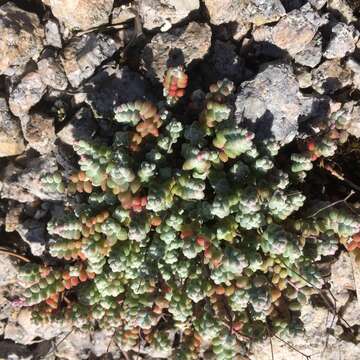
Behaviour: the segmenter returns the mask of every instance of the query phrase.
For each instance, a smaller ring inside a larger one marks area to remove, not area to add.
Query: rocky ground
[[[47,244],[46,223],[52,213],[58,211],[57,203],[62,197],[47,193],[39,183],[44,174],[57,170],[58,164],[70,172],[73,166],[73,153],[69,150],[75,138],[90,138],[117,104],[161,91],[160,82],[168,65],[186,64],[190,76],[190,89],[197,98],[214,81],[227,77],[237,84],[237,116],[256,122],[262,118],[258,131],[271,130],[278,140],[291,141],[297,134],[298,126],[310,119],[326,117],[346,103],[349,116],[360,118],[360,2],[353,0],[145,0],[132,1],[112,0],[50,0],[8,1],[0,0],[0,299],[0,359],[122,359],[124,355],[111,341],[112,334],[100,331],[91,334],[73,331],[67,323],[39,327],[31,323],[29,310],[18,308],[15,299],[19,290],[16,284],[17,264],[24,261],[6,253],[8,249],[31,259],[45,258]],[[253,346],[249,359],[255,360],[308,359],[360,360],[360,348],[326,308],[315,303],[304,308],[303,319],[307,335],[290,339],[273,339]],[[332,259],[329,285],[336,300],[337,310],[358,335],[360,324],[360,305],[356,294],[360,285],[354,260],[347,252],[341,252],[336,259]],[[360,137],[360,121],[351,130],[353,136]]]

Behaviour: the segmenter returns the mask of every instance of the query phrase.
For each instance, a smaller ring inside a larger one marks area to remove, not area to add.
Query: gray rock
[[[0,287],[2,287],[10,285],[16,282],[16,278],[18,271],[16,267],[14,265],[9,256],[4,254],[0,254]]]
[[[86,101],[92,109],[96,117],[100,117],[111,118],[113,115],[114,107],[126,102],[130,102],[142,98],[147,94],[151,93],[149,85],[145,79],[137,73],[130,70],[129,68],[125,67],[118,69],[108,67],[94,76],[85,88],[86,94]]]
[[[58,345],[55,353],[58,358],[69,360],[76,360],[86,358],[92,346],[91,340],[90,333],[81,331],[73,331],[63,342]]]
[[[46,232],[46,224],[37,220],[29,219],[22,223],[18,224],[16,230],[19,234],[24,242],[25,242],[29,245],[31,252],[34,256],[40,256],[44,253],[46,246],[46,239],[47,241]]]
[[[200,24],[195,22],[191,22],[185,27],[175,29],[168,33],[161,33],[154,36],[149,44],[144,49],[142,57],[144,65],[147,71],[146,75],[152,80],[162,80],[164,73],[169,65],[190,64],[195,60],[202,59],[207,53],[210,47],[212,34],[210,27],[206,24]]]
[[[312,68],[316,67],[320,62],[322,57],[322,37],[320,33],[319,33],[314,36],[314,37],[311,41],[311,42],[306,45],[305,44],[305,48],[296,54],[295,53],[294,59],[296,62],[302,65],[311,67]]]
[[[355,281],[353,273],[352,264],[350,256],[348,252],[342,252],[339,258],[331,267],[331,279],[330,277],[331,290],[333,294],[337,300],[338,306],[343,306],[347,301],[350,295],[349,291],[355,291]]]
[[[329,116],[330,110],[330,97],[326,96],[322,96],[313,94],[309,94],[303,95],[302,93],[300,97],[301,109],[301,115],[299,119],[300,122],[310,119],[325,118]]]
[[[62,322],[53,321],[48,323],[35,324],[32,319],[31,310],[26,308],[22,308],[15,318],[9,321],[5,329],[5,333],[4,335],[5,339],[9,339],[14,341],[17,343],[27,345],[33,344],[36,340],[38,338],[49,340],[58,336],[63,335],[70,331],[71,327],[70,323],[66,320]]]
[[[7,103],[5,99],[0,97],[0,157],[4,157],[17,155],[22,153],[25,149],[24,141],[23,136],[21,131],[20,122],[11,115],[9,111]]]
[[[105,60],[113,55],[118,49],[118,47],[114,40],[109,36],[101,33],[90,33],[74,39],[64,48],[62,59],[63,66],[68,79],[71,84],[74,88],[78,87],[82,82],[92,76],[99,65]]]
[[[327,0],[309,0],[310,3],[315,9],[319,10],[324,7],[327,2]]]
[[[277,21],[280,17],[285,15],[286,12],[280,0],[225,0],[221,1],[215,0],[204,0],[205,5],[209,13],[211,23],[215,25],[219,25],[223,23],[235,22],[242,23],[252,23],[259,26],[268,23]]]
[[[349,25],[342,23],[337,23],[332,30],[332,37],[324,53],[324,57],[331,59],[338,59],[342,58],[348,54],[354,52],[355,48],[355,45],[359,39],[359,33],[353,25]]]
[[[78,1],[70,0],[49,0],[49,4],[54,15],[61,22],[68,28],[72,30],[76,29],[79,30],[85,30],[108,23],[113,6],[114,0],[76,0]]]
[[[57,133],[57,136],[63,143],[74,146],[79,140],[90,140],[95,132],[97,128],[97,124],[93,118],[92,112],[87,107],[83,107],[76,113],[70,121],[61,131]]]
[[[44,175],[55,172],[58,168],[54,157],[44,155],[37,158],[31,159],[26,159],[26,167],[15,166],[11,163],[3,170],[0,176],[0,195],[2,198],[11,199],[21,202],[31,202],[37,199],[48,200],[59,200],[63,199],[63,195],[51,192],[42,184],[41,179]]]
[[[33,359],[33,357],[30,349],[23,345],[17,344],[10,341],[0,341],[0,359],[13,360],[29,360]]]
[[[52,46],[56,48],[62,48],[62,40],[60,30],[57,22],[51,19],[50,19],[48,20],[47,20],[44,26],[45,34],[45,45],[50,46]]]
[[[317,68],[313,69],[312,74],[312,86],[318,93],[323,94],[331,94],[344,87],[351,84],[352,80],[352,74],[350,70],[342,66],[339,60],[333,59],[335,60],[328,60],[324,62]]]
[[[39,73],[37,72],[31,72],[23,77],[19,83],[14,89],[11,93],[9,99],[9,106],[12,113],[17,116],[20,117],[27,114],[32,107],[40,101],[46,90],[46,84],[44,84]]]
[[[199,0],[143,0],[139,2],[139,14],[142,19],[144,28],[150,30],[161,27],[168,24],[171,28],[171,26],[186,18],[189,14],[191,12],[198,9],[200,5]]]
[[[255,126],[257,135],[261,137],[266,137],[272,134],[276,139],[285,143],[289,142],[293,139],[297,132],[298,126],[298,119],[301,112],[299,85],[293,73],[291,65],[283,63],[269,63],[264,65],[260,71],[253,80],[245,82],[241,85],[236,100],[236,112],[235,114],[237,123],[241,123],[246,120],[251,121]]]
[[[61,63],[52,57],[48,57],[43,59],[38,62],[38,71],[44,84],[45,84],[57,90],[65,90],[68,84],[67,78]]]
[[[0,6],[0,48],[1,52],[0,63],[0,74],[11,75],[22,72],[25,65],[30,59],[37,59],[43,47],[43,41],[44,33],[39,21],[37,15],[20,9],[10,2],[6,2],[4,5]]]
[[[280,48],[280,49],[285,50],[292,56],[306,49],[306,46],[311,42],[320,26],[324,25],[325,21],[308,3],[300,9],[295,9],[289,13],[278,22],[272,30],[272,43]]]
[[[357,20],[350,5],[348,0],[328,0],[328,9],[331,10],[335,11],[341,14],[343,18],[347,23],[350,23]]]
[[[38,113],[32,113],[28,116],[23,116],[21,119],[22,128],[24,136],[26,140],[32,148],[38,151],[39,153],[44,154],[50,153],[54,148],[54,143],[56,139],[55,133],[54,122],[53,118],[44,114]]]

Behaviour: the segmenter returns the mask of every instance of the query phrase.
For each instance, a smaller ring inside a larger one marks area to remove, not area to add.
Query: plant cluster
[[[77,327],[113,329],[115,340],[124,351],[141,347],[142,351],[155,352],[174,359],[198,359],[207,354],[221,360],[242,358],[248,340],[258,340],[274,333],[295,333],[303,330],[300,318],[301,308],[314,292],[314,286],[322,286],[322,279],[316,263],[321,257],[334,254],[340,241],[351,242],[360,229],[360,223],[346,207],[321,204],[320,208],[307,207],[306,197],[301,190],[301,184],[317,158],[333,155],[346,130],[340,117],[334,120],[335,126],[325,127],[307,143],[307,150],[291,155],[291,164],[277,157],[283,145],[273,139],[258,140],[254,133],[236,123],[233,117],[232,96],[234,89],[232,82],[223,80],[212,86],[204,102],[202,111],[194,121],[186,121],[172,115],[170,107],[161,103],[157,106],[143,99],[114,108],[113,122],[119,126],[112,140],[96,138],[92,141],[79,141],[73,148],[79,156],[79,171],[67,177],[50,175],[43,181],[57,191],[64,191],[71,200],[71,209],[48,223],[48,231],[51,236],[50,252],[52,256],[67,260],[67,265],[56,269],[27,265],[22,276],[27,289],[24,293],[28,306],[32,306],[37,319],[62,318],[70,319]],[[186,101],[185,90],[188,80],[183,68],[170,68],[164,77],[164,93],[170,106]]]

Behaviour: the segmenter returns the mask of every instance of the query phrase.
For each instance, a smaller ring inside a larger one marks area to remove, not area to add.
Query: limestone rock
[[[57,22],[51,19],[46,22],[44,26],[45,34],[45,45],[51,46],[57,48],[62,48],[62,40],[59,27]]]
[[[58,170],[55,158],[48,155],[44,155],[37,158],[27,159],[25,167],[16,166],[11,163],[3,170],[0,178],[2,182],[2,186],[0,189],[0,195],[2,198],[11,199],[21,202],[32,202],[37,199],[48,200],[60,200],[64,197],[59,193],[50,192],[41,182],[41,178],[45,175],[52,173]]]
[[[8,255],[0,254],[0,287],[6,286],[12,284],[16,281],[17,271],[18,273],[17,268],[16,268]]]
[[[29,219],[18,225],[16,230],[19,234],[24,242],[25,242],[29,245],[31,252],[34,256],[40,256],[44,253],[46,246],[46,223],[32,219]]]
[[[195,60],[202,59],[207,53],[211,45],[211,38],[212,36],[210,27],[206,24],[201,24],[194,22],[192,22],[185,27],[174,29],[173,31],[166,33],[162,33],[155,35],[149,44],[145,48],[143,52],[143,61],[147,72],[146,74],[153,80],[157,79],[161,81],[168,64],[173,65],[177,65],[185,63],[186,65],[190,64]]]
[[[299,64],[313,68],[317,66],[320,62],[322,57],[322,38],[321,34],[317,33],[314,37],[309,43],[305,45],[304,49],[297,53],[294,57],[295,61]]]
[[[349,290],[354,292],[355,288],[355,282],[354,278],[351,258],[349,253],[343,252],[340,256],[338,260],[331,266],[331,277],[330,281],[332,293],[337,300],[338,306],[343,306],[349,298]]]
[[[355,48],[355,44],[356,44],[359,38],[359,33],[353,25],[347,25],[343,23],[337,23],[332,30],[333,35],[324,53],[324,57],[331,59],[342,58],[348,54],[354,52]]]
[[[331,94],[344,87],[351,84],[352,80],[352,75],[350,70],[342,66],[339,60],[335,59],[333,60],[328,60],[324,62],[317,68],[313,69],[312,74],[312,86],[318,93],[323,94]]]
[[[31,59],[37,59],[43,47],[43,42],[44,32],[41,26],[37,15],[20,9],[10,2],[6,2],[4,5],[0,6],[0,51],[1,55],[0,60],[0,74],[12,75],[23,70],[24,65]]]
[[[65,72],[70,83],[74,88],[78,87],[82,82],[93,75],[97,67],[105,60],[113,55],[118,50],[118,46],[112,38],[107,35],[99,33],[90,33],[74,39],[64,48],[62,61]]]
[[[75,145],[76,142],[80,140],[91,140],[93,133],[97,130],[97,125],[93,118],[91,110],[85,107],[83,107],[78,111],[70,121],[57,135],[60,140],[66,144],[71,145]]]
[[[68,28],[72,30],[86,30],[107,23],[113,7],[114,0],[49,0],[49,4],[54,15],[61,22]]]
[[[200,4],[198,0],[143,0],[139,2],[139,13],[143,21],[144,28],[150,30],[161,27],[167,23],[171,25],[175,24],[184,19],[188,16],[190,12],[199,9]]]
[[[40,101],[46,90],[46,84],[44,84],[39,73],[37,72],[31,72],[23,77],[18,85],[14,89],[11,93],[9,99],[9,105],[11,112],[15,115],[19,117],[26,115],[32,107]]]
[[[38,71],[44,84],[45,84],[57,90],[65,90],[68,84],[67,78],[60,62],[58,62],[54,57],[50,57],[42,59],[38,63]]]
[[[0,157],[4,157],[17,155],[22,153],[25,149],[24,140],[23,138],[19,121],[12,116],[9,111],[8,106],[5,99],[0,97]]]
[[[15,319],[12,319],[6,326],[4,335],[5,339],[11,339],[17,343],[27,345],[32,344],[36,342],[36,338],[40,338],[48,340],[60,335],[65,334],[71,330],[71,326],[67,321],[60,323],[53,321],[47,324],[35,324],[32,320],[31,313],[31,309],[23,308],[18,314]]]
[[[206,6],[210,16],[210,20],[212,24],[217,25],[224,23],[234,22],[243,23],[252,23],[258,26],[277,21],[280,17],[285,15],[285,10],[280,0],[225,0],[221,1],[215,0],[204,0],[205,6]]]
[[[291,141],[297,133],[298,123],[298,119],[301,112],[299,85],[293,73],[291,65],[284,63],[267,63],[263,67],[253,80],[242,83],[238,92],[236,102],[236,120],[239,124],[246,120],[251,121],[254,125],[256,129],[256,133],[261,137],[268,137],[271,133],[278,140],[286,143]]]
[[[86,101],[92,109],[96,117],[102,117],[109,118],[113,116],[113,108],[123,103],[133,101],[137,99],[142,98],[147,94],[151,93],[149,85],[145,79],[137,73],[132,71],[126,66],[119,69],[108,67],[94,76],[85,88],[86,96]]]
[[[357,20],[350,5],[348,0],[328,0],[328,8],[341,14],[344,19],[345,19],[347,23],[350,23]]]
[[[300,9],[295,9],[289,13],[278,22],[272,30],[272,43],[282,49],[287,51],[292,56],[304,50],[314,37],[319,27],[324,24],[324,20],[319,15],[308,3]]]
[[[33,113],[28,116],[25,116],[21,118],[23,133],[26,140],[32,148],[38,151],[39,153],[44,154],[51,152],[54,148],[55,136],[54,119],[44,114],[38,113]]]

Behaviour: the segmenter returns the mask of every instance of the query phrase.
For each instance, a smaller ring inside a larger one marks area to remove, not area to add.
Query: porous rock
[[[262,137],[266,137],[272,134],[276,139],[285,143],[290,142],[297,133],[298,123],[298,118],[301,112],[299,85],[293,73],[291,65],[279,62],[265,64],[253,80],[245,82],[240,86],[236,101],[236,122],[241,123],[247,120],[254,124],[258,136]]]
[[[0,51],[1,55],[0,60],[0,74],[12,75],[21,72],[25,64],[31,59],[37,59],[43,47],[43,42],[44,32],[42,27],[36,14],[25,11],[19,8],[11,2],[7,2],[0,7]]]
[[[348,0],[328,0],[328,9],[338,13],[341,14],[342,18],[348,23],[350,23],[356,20],[356,18]]]
[[[57,133],[57,137],[66,144],[70,145],[74,145],[78,141],[83,140],[87,141],[91,139],[93,134],[97,130],[97,125],[93,117],[91,110],[86,107],[83,107],[76,113],[70,121],[61,131]]]
[[[343,67],[338,59],[334,59],[325,61],[319,66],[312,71],[312,86],[318,93],[323,94],[331,94],[344,87],[351,84],[352,80],[352,74],[350,69]]]
[[[56,137],[55,135],[54,120],[53,118],[44,114],[35,112],[37,113],[32,113],[28,116],[23,116],[21,119],[22,127],[24,136],[26,140],[32,148],[36,150],[42,154],[46,154],[50,152],[54,149],[54,144]]]
[[[294,55],[294,58],[297,63],[306,66],[313,68],[317,66],[320,62],[322,57],[322,37],[320,33],[317,33],[314,37],[309,43],[305,45],[304,49]]]
[[[349,25],[342,23],[337,23],[332,29],[332,37],[324,53],[324,57],[331,59],[342,58],[348,54],[354,52],[355,48],[355,44],[356,44],[359,38],[359,33],[353,25]]]
[[[162,80],[164,73],[169,65],[174,66],[182,64],[189,65],[195,60],[202,59],[207,53],[211,45],[211,38],[212,36],[210,27],[206,24],[200,24],[195,22],[191,22],[185,27],[175,29],[167,33],[160,33],[154,36],[151,41],[144,49],[142,58],[147,72],[145,74],[153,80],[157,79]]]
[[[38,63],[38,71],[44,84],[45,84],[57,90],[65,90],[68,84],[67,78],[64,71],[63,67],[59,61],[52,57],[46,57],[48,58],[41,59]]]
[[[127,67],[122,67],[121,69],[117,69],[110,67],[108,67],[94,76],[84,89],[86,93],[86,101],[91,107],[96,116],[108,118],[113,116],[113,108],[123,103],[133,101],[143,97],[149,93],[150,88],[144,78],[137,73],[132,71]]]
[[[2,172],[0,179],[1,183],[0,194],[1,198],[12,199],[21,202],[31,202],[37,199],[48,200],[60,200],[64,197],[59,193],[55,192],[51,192],[42,184],[41,179],[44,175],[55,172],[58,168],[54,157],[48,155],[44,155],[39,157],[25,160],[26,166],[24,167],[10,163]]]
[[[42,80],[40,74],[37,72],[31,72],[24,76],[19,83],[14,89],[11,93],[9,99],[9,105],[11,112],[15,115],[19,117],[26,115],[32,107],[40,101],[46,90],[46,84]]]
[[[301,9],[295,9],[289,13],[278,22],[272,30],[272,43],[281,49],[287,51],[292,56],[304,50],[314,37],[319,27],[325,23],[325,20],[321,18],[317,12],[309,4],[305,4]]]
[[[10,320],[5,329],[5,333],[4,335],[5,339],[11,339],[17,343],[26,345],[33,344],[36,340],[38,338],[49,340],[53,338],[62,334],[65,334],[70,331],[71,327],[68,321],[59,323],[55,321],[50,322],[47,324],[35,324],[32,319],[31,310],[24,307],[17,315],[14,319]]]
[[[4,157],[17,155],[22,153],[25,149],[24,141],[23,136],[21,130],[20,123],[17,119],[12,116],[8,108],[7,102],[4,98],[0,97],[0,157]]]
[[[72,30],[85,30],[102,25],[107,23],[113,7],[114,0],[49,0],[49,4],[54,15],[54,16],[68,28]]]
[[[51,46],[57,48],[61,48],[62,46],[62,40],[60,31],[58,23],[54,20],[52,19],[48,19],[44,26],[45,34],[45,45]]]
[[[101,33],[90,33],[74,39],[64,48],[62,59],[63,66],[67,77],[71,85],[75,88],[79,86],[82,82],[92,76],[99,65],[105,60],[113,55],[118,49],[116,42],[109,36]]]
[[[144,28],[151,30],[162,26],[168,23],[171,25],[175,24],[184,19],[188,16],[190,12],[198,9],[200,5],[199,0],[143,0],[139,2],[139,13],[142,19]]]
[[[215,0],[204,0],[205,5],[209,13],[211,23],[215,25],[232,22],[245,23],[252,23],[259,26],[268,23],[277,21],[280,17],[285,15],[285,10],[280,0],[225,0],[221,1]]]

